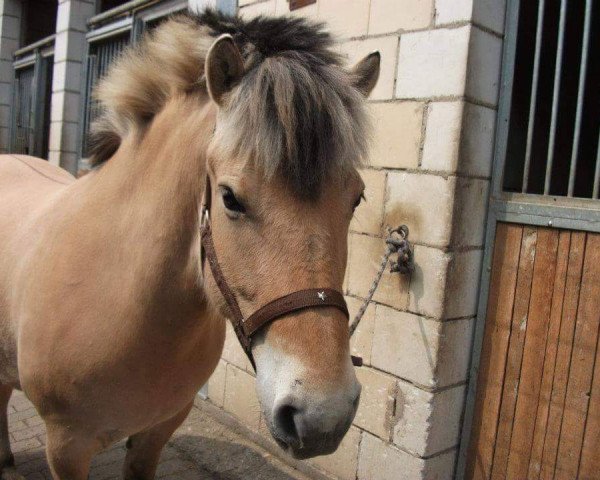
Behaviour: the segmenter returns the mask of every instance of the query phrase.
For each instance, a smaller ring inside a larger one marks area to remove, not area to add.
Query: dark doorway
[[[25,0],[23,4],[23,29],[22,46],[26,46],[36,42],[53,34],[56,30],[57,12],[58,4],[57,0]]]

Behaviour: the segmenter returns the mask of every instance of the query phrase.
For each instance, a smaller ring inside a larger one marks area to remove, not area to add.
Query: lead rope
[[[380,283],[383,274],[392,254],[398,253],[398,259],[391,264],[390,272],[397,272],[403,274],[410,274],[414,269],[413,254],[411,246],[408,240],[409,229],[405,224],[399,227],[388,231],[388,236],[386,240],[386,249],[381,261],[381,263],[367,296],[356,315],[351,324],[349,330],[351,336],[353,335],[367,308],[371,302],[374,294]]]

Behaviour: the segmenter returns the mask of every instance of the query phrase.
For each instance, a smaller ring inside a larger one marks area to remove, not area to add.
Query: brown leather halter
[[[349,315],[343,294],[332,288],[315,288],[300,290],[278,298],[266,304],[245,319],[234,294],[229,286],[219,264],[212,237],[210,217],[211,197],[211,187],[210,180],[207,174],[203,204],[201,208],[200,230],[201,240],[201,259],[203,273],[205,260],[207,260],[216,283],[228,306],[231,321],[235,332],[254,369],[256,368],[251,349],[252,336],[265,325],[289,313],[310,308],[333,307],[342,311],[348,319]],[[354,365],[362,364],[362,359],[352,356]]]

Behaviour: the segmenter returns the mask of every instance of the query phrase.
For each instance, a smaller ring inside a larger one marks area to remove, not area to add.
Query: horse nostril
[[[287,443],[296,445],[300,443],[300,436],[296,426],[295,417],[301,411],[297,408],[289,404],[285,404],[277,407],[274,417],[274,422],[280,434]]]

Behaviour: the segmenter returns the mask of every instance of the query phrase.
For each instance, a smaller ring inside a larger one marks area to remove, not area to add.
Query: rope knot
[[[349,328],[350,337],[354,333],[375,293],[389,260],[391,255],[397,253],[398,257],[397,261],[392,261],[390,271],[391,273],[397,272],[403,274],[410,274],[414,269],[413,253],[411,245],[407,239],[409,232],[407,225],[401,225],[400,227],[388,231],[388,236],[386,240],[386,250],[382,258],[380,266],[366,298],[351,324]]]
[[[390,272],[394,273],[398,272],[402,274],[408,274],[414,271],[414,260],[412,247],[407,238],[409,233],[409,229],[406,225],[402,225],[399,227],[389,231],[386,243],[391,253],[397,253],[398,257],[397,260],[390,263]]]

